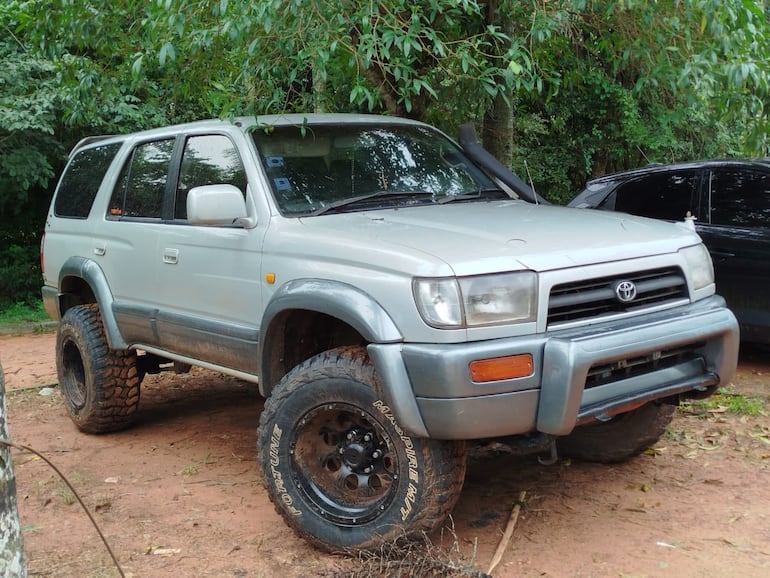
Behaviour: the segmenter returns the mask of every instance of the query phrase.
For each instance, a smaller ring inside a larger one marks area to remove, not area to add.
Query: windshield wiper
[[[445,204],[455,202],[459,202],[480,199],[490,200],[491,199],[512,199],[504,190],[496,187],[491,188],[483,188],[472,192],[456,195],[449,195],[437,201],[437,204]]]
[[[366,201],[377,198],[387,197],[391,199],[406,198],[413,198],[419,196],[424,196],[428,195],[433,196],[432,192],[419,190],[415,191],[397,191],[381,190],[375,192],[350,198],[342,199],[329,204],[309,213],[309,216],[317,216],[341,209],[349,208]]]

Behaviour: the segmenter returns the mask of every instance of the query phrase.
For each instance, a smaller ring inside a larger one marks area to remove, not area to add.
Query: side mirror
[[[197,225],[240,225],[246,227],[253,226],[252,219],[248,218],[246,206],[243,194],[237,187],[227,184],[216,184],[196,187],[192,188],[188,193],[186,202],[187,206],[187,216],[189,223]]]

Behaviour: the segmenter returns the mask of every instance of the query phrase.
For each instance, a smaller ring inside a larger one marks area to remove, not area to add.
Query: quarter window
[[[91,148],[77,152],[69,164],[60,182],[54,206],[54,212],[58,217],[87,218],[96,195],[103,179],[122,143],[113,143]]]
[[[187,216],[186,203],[187,195],[193,187],[215,184],[230,184],[239,188],[245,197],[246,189],[246,176],[244,168],[236,148],[230,139],[223,135],[190,136],[186,141],[175,198],[174,218],[184,220]]]
[[[763,173],[755,170],[737,169],[720,169],[711,172],[710,189],[711,223],[717,225],[748,227],[770,227],[770,173]]]
[[[162,215],[163,201],[168,176],[169,166],[174,146],[174,138],[142,144],[136,147],[131,158],[124,167],[113,193],[108,211],[109,216],[116,217],[135,217],[160,219]]]
[[[622,185],[617,192],[615,210],[641,216],[671,220],[681,220],[689,213],[698,218],[697,188],[698,182],[698,170],[683,170],[649,175]]]

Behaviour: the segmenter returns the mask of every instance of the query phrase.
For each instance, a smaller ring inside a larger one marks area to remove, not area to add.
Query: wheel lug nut
[[[365,442],[367,442],[371,441],[372,438],[370,434],[365,434],[363,438]]]
[[[372,452],[372,458],[377,459],[380,457],[381,457],[382,453],[378,450],[374,450],[376,451]]]
[[[371,473],[373,469],[371,468],[373,467],[367,467],[362,471],[367,474]]]
[[[346,437],[348,440],[352,440],[354,437],[354,432],[350,431],[352,432],[348,432]]]
[[[341,455],[345,453],[345,449],[343,447],[339,447],[338,449],[338,453]]]

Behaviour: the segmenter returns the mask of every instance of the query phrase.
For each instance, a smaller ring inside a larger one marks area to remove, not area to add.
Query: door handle
[[[97,256],[104,256],[106,253],[106,246],[104,243],[100,242],[94,246],[93,253]]]
[[[179,250],[175,249],[165,248],[163,254],[163,264],[177,264],[179,255]]]

